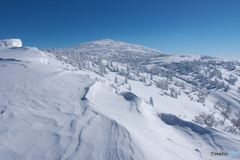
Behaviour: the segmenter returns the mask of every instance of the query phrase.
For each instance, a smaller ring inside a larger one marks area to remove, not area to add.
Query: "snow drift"
[[[0,48],[4,48],[17,47],[22,47],[22,41],[19,39],[7,39],[3,40],[0,40]]]

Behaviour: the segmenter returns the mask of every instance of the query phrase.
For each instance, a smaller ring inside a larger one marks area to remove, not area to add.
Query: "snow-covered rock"
[[[17,47],[22,47],[22,41],[19,39],[7,39],[3,40],[0,40],[0,48],[4,48]]]

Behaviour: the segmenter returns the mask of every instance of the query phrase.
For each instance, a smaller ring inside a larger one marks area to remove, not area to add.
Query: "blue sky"
[[[240,0],[76,0],[72,1],[52,0],[1,0],[0,3],[0,39],[15,38],[20,38],[23,42],[23,46],[34,46],[40,49],[44,47],[47,48],[51,47],[62,48],[85,42],[107,38],[141,45],[157,49],[166,53],[207,55],[217,57],[221,57],[229,59],[240,59]]]

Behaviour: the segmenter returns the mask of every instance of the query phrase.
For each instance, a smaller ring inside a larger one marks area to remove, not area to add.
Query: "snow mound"
[[[122,95],[125,99],[126,100],[131,102],[131,106],[135,106],[134,105],[136,106],[136,110],[140,113],[142,112],[139,111],[139,107],[141,103],[141,99],[131,92],[121,92],[120,95]]]
[[[19,39],[3,39],[5,40],[0,40],[0,48],[5,48],[18,47],[22,47],[22,41]]]
[[[196,138],[200,143],[201,141],[201,145],[200,147],[205,144],[206,146],[205,145],[206,148],[200,148],[195,150],[199,152],[200,152],[200,157],[202,157],[202,154],[206,154],[206,152],[202,153],[198,150],[206,150],[207,146],[219,151],[225,151],[238,150],[239,148],[239,144],[235,142],[234,143],[235,138],[232,138],[230,134],[224,133],[222,133],[215,129],[208,127],[205,128],[192,122],[190,122],[182,120],[176,116],[171,114],[161,113],[163,114],[159,114],[159,116],[163,122],[172,127],[176,128],[179,133],[184,134],[188,139],[194,143],[196,143]]]
[[[12,48],[5,49],[0,52],[0,61],[21,61],[36,62],[40,62],[44,64],[48,64],[49,62],[48,58],[47,53],[41,51],[34,47],[10,47]]]
[[[179,126],[178,127],[188,128],[192,130],[194,132],[201,135],[207,134],[211,134],[210,130],[209,130],[191,122],[186,121],[182,120],[176,116],[171,114],[165,114],[163,113],[160,115],[159,116],[163,122],[164,121],[167,125],[175,126],[175,127]]]

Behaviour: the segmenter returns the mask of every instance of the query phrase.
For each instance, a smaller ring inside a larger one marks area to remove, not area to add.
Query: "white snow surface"
[[[17,47],[22,47],[22,41],[19,39],[3,39],[5,40],[0,40],[0,50],[2,48]]]
[[[117,84],[120,89],[119,93],[115,93],[114,80],[116,73],[110,72],[107,76],[102,77],[93,72],[85,70],[78,70],[70,65],[56,60],[53,54],[40,51],[35,48],[25,47],[20,48],[7,48],[0,50],[0,123],[0,155],[1,159],[24,159],[29,160],[58,159],[63,160],[68,159],[93,160],[97,159],[104,160],[114,160],[118,159],[123,160],[142,160],[166,160],[221,159],[239,159],[239,156],[225,157],[211,157],[209,153],[213,151],[220,152],[236,152],[240,153],[240,137],[223,131],[217,128],[211,128],[198,125],[191,121],[198,113],[212,109],[213,99],[217,96],[221,96],[226,99],[232,96],[227,97],[217,91],[212,94],[207,101],[205,108],[199,103],[189,100],[188,95],[182,94],[181,98],[175,99],[168,96],[164,96],[156,87],[146,85],[141,82],[129,80],[128,83],[132,86],[132,91],[127,90],[128,84],[121,85]],[[148,102],[150,96],[154,98],[154,108]],[[124,78],[119,76],[119,81],[123,82]],[[235,107],[239,107],[237,103]]]
[[[184,61],[189,61],[198,60],[202,57],[198,55],[183,55],[177,54],[173,54],[171,55],[163,56],[151,58],[142,64],[148,65],[151,64],[170,63],[173,62],[178,63]]]

